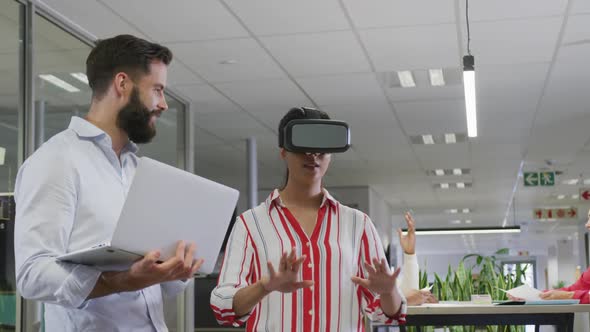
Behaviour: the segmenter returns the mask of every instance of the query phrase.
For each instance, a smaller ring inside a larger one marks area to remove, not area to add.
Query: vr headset
[[[298,153],[339,153],[347,151],[350,146],[350,130],[348,124],[342,121],[322,119],[295,119],[288,122],[284,129],[279,134],[279,147],[285,148],[288,151]]]

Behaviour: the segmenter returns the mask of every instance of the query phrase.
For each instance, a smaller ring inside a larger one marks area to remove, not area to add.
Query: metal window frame
[[[36,15],[38,15],[89,46],[94,46],[98,38],[39,0],[14,0],[20,4],[19,35],[20,40],[19,61],[19,94],[18,117],[18,166],[20,167],[26,158],[32,154],[35,150],[36,135],[35,130],[35,104],[34,31]],[[192,105],[189,101],[171,88],[165,92],[168,96],[174,99],[184,106],[184,110],[179,113],[178,122],[178,135],[177,166],[192,173],[194,172],[194,133]],[[43,329],[34,325],[43,319],[41,319],[42,308],[40,302],[24,300],[17,291],[16,326],[16,332],[30,332]],[[194,285],[192,281],[183,293],[177,297],[177,331],[194,331]]]

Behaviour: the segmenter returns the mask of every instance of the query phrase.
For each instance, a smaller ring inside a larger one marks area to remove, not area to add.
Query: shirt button
[[[309,312],[309,315],[313,315],[313,310],[309,310],[308,314]]]

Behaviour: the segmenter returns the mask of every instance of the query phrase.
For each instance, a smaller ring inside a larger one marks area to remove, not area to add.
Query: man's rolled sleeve
[[[239,290],[248,286],[253,281],[251,268],[254,255],[252,244],[245,226],[242,219],[238,218],[233,229],[228,242],[223,264],[221,269],[217,287],[212,291],[210,299],[210,305],[219,324],[224,325],[230,325],[236,327],[243,325],[249,318],[251,313],[238,317],[233,310],[233,302],[235,295]]]

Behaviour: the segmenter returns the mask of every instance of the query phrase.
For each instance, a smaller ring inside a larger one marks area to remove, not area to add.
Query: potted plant
[[[518,267],[514,273],[504,274],[501,264],[497,261],[497,255],[504,255],[508,254],[508,248],[497,250],[492,256],[486,256],[478,254],[470,254],[463,257],[454,271],[449,263],[447,274],[444,278],[435,273],[432,292],[439,301],[471,301],[471,294],[489,294],[493,300],[498,301],[507,300],[507,294],[501,290],[511,289],[523,284],[523,277],[527,267],[522,268]],[[473,332],[477,331],[500,332],[519,332],[524,331],[524,326],[486,326],[483,330],[474,326],[453,326],[451,327],[444,327],[445,331],[456,332]],[[428,287],[427,270],[421,270],[419,276],[419,288]],[[434,327],[427,327],[420,330],[430,332],[434,331]],[[407,331],[416,331],[415,327],[408,327]]]

